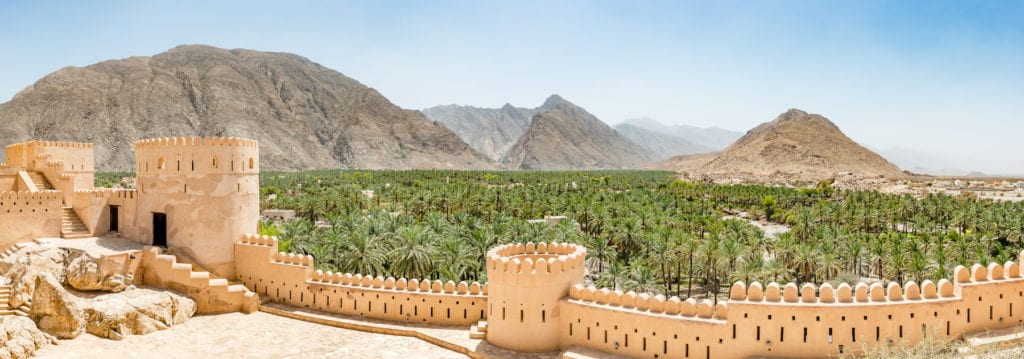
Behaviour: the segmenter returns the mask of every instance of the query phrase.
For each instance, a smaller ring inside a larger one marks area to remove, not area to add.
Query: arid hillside
[[[556,95],[551,95],[539,109],[539,113],[534,115],[529,126],[502,160],[502,165],[508,169],[551,170],[613,169],[641,168],[652,159],[650,153],[616,132],[606,124],[582,108],[575,105]]]
[[[653,168],[679,171],[685,178],[722,180],[735,179],[754,181],[811,181],[832,178],[841,174],[850,173],[859,177],[872,177],[883,176],[887,178],[903,177],[904,173],[896,166],[850,139],[834,124],[825,117],[795,109],[791,109],[770,122],[757,126],[724,150],[714,153],[675,157],[657,164]]]
[[[267,169],[301,169],[353,167],[376,169],[442,168],[475,169],[494,168],[494,163],[470,147],[444,125],[430,120],[420,112],[401,109],[376,91],[338,72],[296,55],[236,49],[229,50],[206,46],[179,46],[159,55],[107,61],[83,67],[67,67],[46,76],[17,94],[11,101],[0,105],[0,152],[4,145],[31,139],[91,142],[96,144],[96,162],[100,170],[133,170],[133,142],[143,138],[181,136],[238,136],[260,140],[262,166]]]

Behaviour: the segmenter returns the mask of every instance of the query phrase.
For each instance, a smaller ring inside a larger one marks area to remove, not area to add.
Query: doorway
[[[119,232],[119,219],[118,206],[111,205],[109,209],[110,215],[109,232]]]
[[[167,219],[165,213],[153,213],[153,239],[152,246],[167,247]]]

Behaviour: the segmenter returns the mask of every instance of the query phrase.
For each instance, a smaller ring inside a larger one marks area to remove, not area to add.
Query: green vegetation
[[[675,173],[634,171],[573,172],[394,171],[332,171],[261,173],[261,208],[294,209],[301,219],[285,223],[261,225],[263,233],[279,233],[282,249],[315,256],[319,269],[377,275],[454,280],[485,280],[484,255],[488,249],[503,243],[553,241],[579,243],[589,248],[590,279],[600,286],[692,297],[717,297],[734,281],[854,282],[865,276],[899,282],[950,277],[955,266],[1014,260],[1024,241],[1024,204],[935,195],[918,199],[869,191],[834,190],[828,181],[803,189],[746,185],[718,185],[677,181]],[[756,227],[741,219],[723,219],[724,214],[745,214],[752,219],[766,219],[791,227],[791,231],[774,237],[765,235]],[[547,215],[564,215],[571,219],[556,226],[526,223]],[[372,199],[362,191],[373,190]]]

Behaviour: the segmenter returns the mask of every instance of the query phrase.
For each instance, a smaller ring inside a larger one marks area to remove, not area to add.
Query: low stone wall
[[[632,357],[734,357],[767,356],[812,358],[860,353],[863,348],[900,344],[913,345],[927,338],[955,338],[970,333],[1021,325],[1024,321],[1024,280],[1019,264],[1008,262],[1004,264],[975,265],[970,269],[959,267],[954,270],[956,284],[944,279],[936,283],[926,280],[920,285],[910,281],[903,286],[895,283],[851,286],[843,284],[835,288],[828,284],[818,286],[807,284],[800,288],[791,283],[784,286],[736,283],[730,292],[731,300],[713,306],[710,301],[683,301],[654,296],[575,286],[560,304],[562,312],[561,347],[579,346]]]
[[[0,192],[0,231],[2,240],[0,246],[5,246],[20,242],[24,242],[43,237],[61,237],[61,194],[56,191],[44,191],[42,192]]]
[[[312,256],[278,253],[277,238],[246,235],[235,246],[236,270],[239,279],[251,290],[264,297],[280,303],[340,314],[401,322],[468,326],[486,318],[487,298],[487,287],[478,283],[430,281],[413,279],[376,277],[315,271]]]

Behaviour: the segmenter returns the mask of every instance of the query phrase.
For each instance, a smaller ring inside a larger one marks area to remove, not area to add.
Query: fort
[[[463,327],[467,336],[513,352],[558,353],[570,358],[582,351],[641,358],[823,357],[862,353],[866,348],[917,343],[928,338],[955,338],[974,333],[1024,324],[1024,274],[1019,261],[955,268],[952,280],[878,284],[839,285],[734,283],[726,301],[695,300],[585,286],[587,248],[566,243],[529,243],[501,245],[486,253],[487,283],[447,282],[408,278],[377,277],[317,271],[312,256],[279,252],[278,238],[256,235],[259,216],[259,149],[256,141],[233,138],[161,138],[135,143],[137,190],[95,188],[92,144],[35,141],[7,146],[7,162],[0,165],[0,247],[14,254],[20,244],[44,238],[122,237],[145,247],[115,263],[112,272],[127,273],[134,283],[176,290],[196,301],[199,313],[252,312],[273,305],[406,325],[437,325]]]

